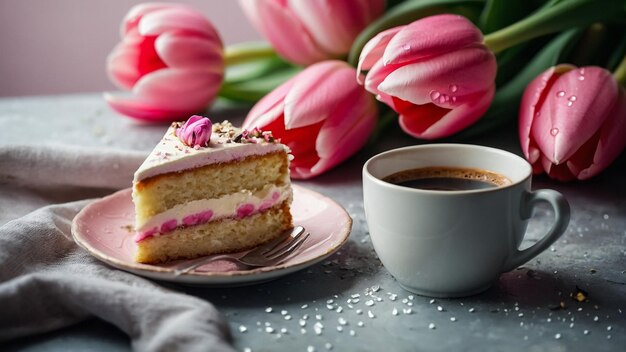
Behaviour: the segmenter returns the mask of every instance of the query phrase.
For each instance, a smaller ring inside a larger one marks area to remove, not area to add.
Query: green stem
[[[620,63],[616,69],[613,73],[614,78],[623,86],[626,86],[626,56],[625,56]]]
[[[269,44],[262,42],[247,42],[245,43],[240,43],[232,45],[226,47],[224,53],[224,59],[226,66],[229,66],[243,63],[255,60],[261,58],[267,58],[276,57],[277,55],[273,48]]]
[[[485,36],[484,42],[494,53],[498,53],[508,48],[537,37],[575,27],[588,26],[595,22],[614,21],[624,21],[626,17],[626,8],[623,0],[563,0],[550,7],[535,13],[521,21]]]

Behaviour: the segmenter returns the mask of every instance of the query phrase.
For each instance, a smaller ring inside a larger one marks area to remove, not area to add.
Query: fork
[[[174,274],[177,275],[188,273],[201,266],[216,260],[225,259],[235,261],[250,267],[258,267],[275,265],[280,263],[299,248],[309,237],[310,233],[305,234],[305,230],[302,226],[299,226],[287,231],[278,238],[253,249],[241,256],[229,254],[223,254],[207,256],[184,262],[174,267]]]

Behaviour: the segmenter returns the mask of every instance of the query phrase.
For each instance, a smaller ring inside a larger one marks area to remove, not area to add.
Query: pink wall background
[[[0,0],[0,96],[41,95],[86,92],[95,92],[115,89],[106,76],[105,67],[105,58],[119,40],[119,28],[121,20],[129,9],[134,5],[146,1],[120,0]],[[191,5],[206,15],[213,23],[222,36],[225,44],[261,39],[244,16],[236,0],[186,0],[177,2]]]

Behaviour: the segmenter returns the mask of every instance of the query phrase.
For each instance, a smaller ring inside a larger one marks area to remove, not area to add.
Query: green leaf
[[[362,49],[368,41],[379,33],[387,29],[408,24],[416,20],[429,16],[444,13],[450,13],[462,15],[476,23],[486,0],[414,0],[404,2],[392,8],[379,18],[363,30],[355,40],[352,46],[348,57],[348,61],[351,65],[356,66]]]
[[[486,4],[479,19],[479,27],[484,34],[490,33],[514,23],[523,18],[534,9],[529,6],[533,4],[527,0],[487,0]]]
[[[227,65],[225,75],[225,82],[230,84],[233,83],[237,83],[254,79],[269,74],[274,71],[292,66],[277,56],[274,57],[260,58],[250,61]]]
[[[524,68],[521,72],[503,86],[498,87],[490,108],[480,120],[475,124],[455,136],[459,138],[469,138],[490,131],[516,119],[520,101],[526,87],[534,78],[549,68],[559,63],[563,57],[567,55],[581,34],[581,31],[574,29],[565,32],[557,36],[544,47]]]
[[[609,58],[606,67],[611,71],[615,70],[626,55],[626,35],[621,34],[623,35],[621,39],[616,46]]]
[[[221,97],[237,101],[246,102],[255,102],[257,101],[296,74],[302,70],[298,67],[291,66],[278,70],[276,70],[266,75],[250,80],[234,83],[224,83],[221,88],[219,94]]]
[[[559,32],[568,29],[588,26],[595,22],[609,22],[622,23],[626,22],[626,7],[623,0],[570,0],[566,1],[551,1],[539,11],[507,27],[485,36],[484,42],[494,53],[498,53],[506,49],[529,40],[545,35]]]

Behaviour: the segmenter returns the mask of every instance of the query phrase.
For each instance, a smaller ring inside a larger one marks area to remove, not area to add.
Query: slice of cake
[[[197,257],[212,254],[236,252],[252,248],[277,237],[293,225],[290,210],[292,192],[289,175],[289,149],[273,138],[270,132],[240,130],[227,121],[213,125],[208,118],[195,115],[184,123],[176,122],[172,124],[162,139],[134,175],[133,188],[133,198],[136,214],[135,222],[137,250],[136,261],[144,263],[158,263],[176,259]]]

